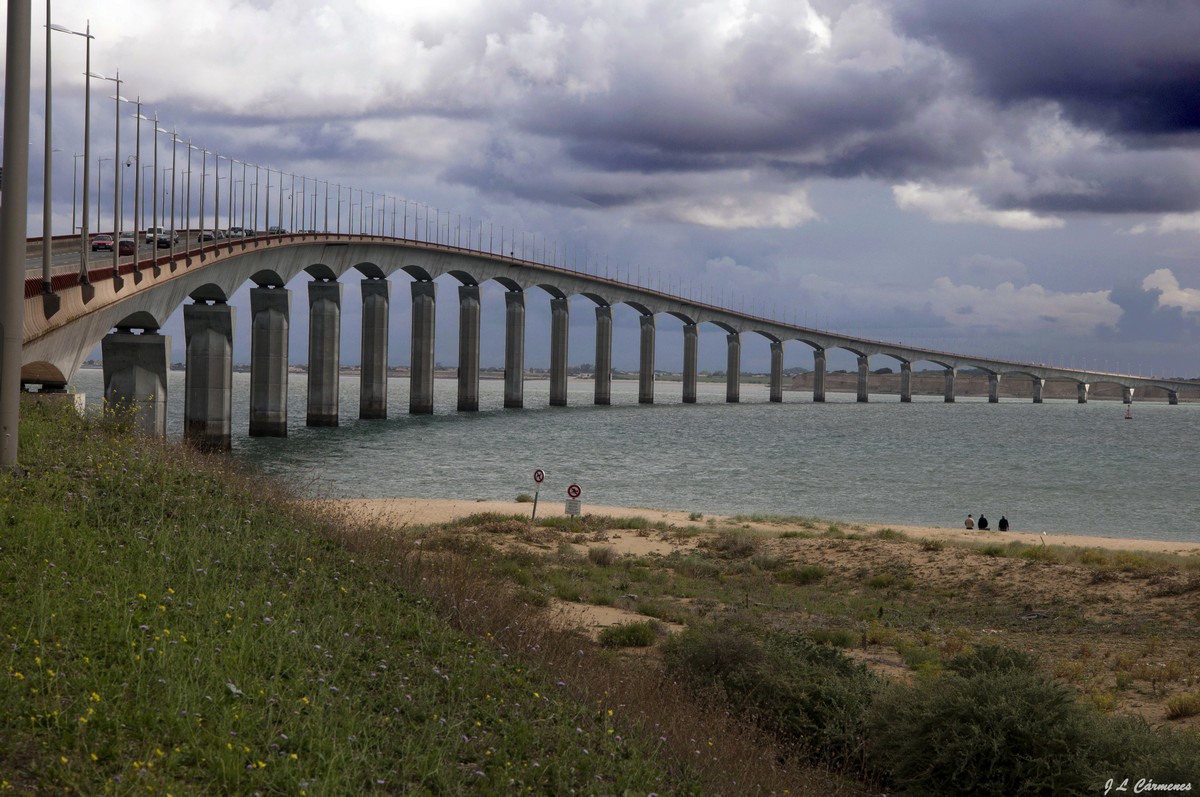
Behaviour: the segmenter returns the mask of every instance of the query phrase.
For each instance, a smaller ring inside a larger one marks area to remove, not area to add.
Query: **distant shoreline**
[[[1012,531],[969,531],[963,528],[911,525],[877,522],[855,523],[823,518],[824,522],[864,528],[869,532],[890,529],[917,539],[994,544],[1017,542],[1032,545],[1055,545],[1084,548],[1200,556],[1200,543],[1122,537]],[[377,520],[394,526],[423,525],[447,522],[476,513],[530,514],[533,504],[511,501],[452,499],[400,498],[365,499],[332,499],[320,502],[346,510],[354,517],[366,521]],[[592,505],[584,503],[582,508],[585,513],[618,517],[644,517],[652,522],[661,521],[676,527],[708,528],[709,521],[729,525],[746,525],[759,530],[778,530],[796,527],[798,522],[758,520],[733,520],[734,516],[707,514],[695,520],[690,512],[639,507]],[[538,517],[565,517],[565,506],[562,500],[543,499],[537,506]]]

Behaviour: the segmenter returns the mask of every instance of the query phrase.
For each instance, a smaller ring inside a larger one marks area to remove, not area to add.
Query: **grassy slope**
[[[389,577],[388,565],[335,546],[316,523],[296,516],[262,486],[228,471],[228,459],[182,458],[179,449],[132,443],[100,422],[84,422],[57,410],[26,408],[22,418],[21,471],[0,477],[0,789],[49,793],[261,794],[687,793],[698,787],[635,737],[622,739],[618,706],[580,705],[552,680],[454,630]]]

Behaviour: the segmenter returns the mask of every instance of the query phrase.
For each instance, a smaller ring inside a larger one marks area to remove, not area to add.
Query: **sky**
[[[121,93],[204,149],[315,179],[436,207],[451,219],[502,226],[549,244],[558,258],[718,297],[727,305],[854,335],[963,353],[1143,375],[1200,377],[1200,4],[1190,0],[742,0],[444,0],[434,3],[399,0],[55,0],[53,22],[80,31],[91,21],[93,72],[122,77]],[[54,231],[71,228],[75,154],[82,151],[83,38],[54,34]],[[45,13],[34,3],[31,232],[40,235]],[[548,362],[548,300],[535,289],[529,297],[527,365]],[[112,84],[93,88],[93,159],[112,154]],[[454,279],[439,279],[438,360],[456,360]],[[592,303],[573,298],[570,361],[594,360]],[[616,368],[637,368],[637,313],[621,306],[614,315]],[[500,364],[503,299],[485,285],[483,364]],[[407,276],[394,277],[392,361],[407,363]],[[358,280],[344,275],[344,361],[358,359]],[[659,367],[679,367],[683,349],[677,321],[659,318]],[[303,285],[294,282],[292,356],[302,361],[306,345]],[[724,334],[702,328],[701,368],[724,368]],[[745,369],[767,369],[767,341],[752,335],[742,346]],[[812,367],[808,346],[792,342],[785,350],[786,366]],[[122,122],[122,159],[134,148],[128,115]],[[249,321],[244,289],[235,300],[243,325]],[[181,352],[182,325],[167,324]],[[829,367],[855,367],[848,356]]]

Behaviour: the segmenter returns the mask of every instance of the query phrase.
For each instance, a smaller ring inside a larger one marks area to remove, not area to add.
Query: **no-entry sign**
[[[581,494],[581,489],[578,484],[572,483],[567,489],[567,494],[569,498],[574,499],[578,499]]]
[[[543,483],[546,475],[544,470],[540,468],[536,468],[533,473],[533,479],[536,485],[539,485]]]

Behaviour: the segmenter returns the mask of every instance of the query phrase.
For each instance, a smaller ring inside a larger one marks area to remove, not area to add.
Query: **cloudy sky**
[[[122,75],[122,93],[211,151],[364,190],[400,197],[546,240],[565,257],[720,296],[727,302],[820,327],[941,349],[1133,373],[1200,377],[1200,4],[1190,0],[656,0],[445,0],[435,3],[400,0],[56,0],[54,22],[79,30],[91,19],[94,72]],[[72,154],[81,151],[83,39],[55,34],[55,231],[71,227]],[[593,316],[587,299],[573,301],[571,362],[591,362]],[[453,281],[446,280],[439,322],[439,359],[455,361]],[[617,367],[636,367],[636,319],[625,307],[617,315]],[[544,364],[543,303],[531,294],[529,365]],[[346,360],[357,354],[357,286],[346,276]],[[681,358],[675,321],[661,320],[659,360],[668,368]],[[34,175],[41,169],[42,77],[36,76],[32,114]],[[723,336],[709,329],[702,338],[702,366],[724,367]],[[396,312],[393,360],[407,362],[406,312]],[[767,344],[757,339],[742,346],[747,368],[766,368]],[[35,3],[33,61],[37,72],[44,59],[42,12]],[[503,304],[493,290],[484,305],[485,323],[499,325]],[[94,100],[97,131],[111,128],[113,104]],[[788,365],[812,366],[806,349],[788,347]],[[94,158],[111,149],[111,132],[96,132]],[[402,311],[408,288],[396,285],[394,306]],[[499,362],[498,347],[487,343],[483,360]]]

